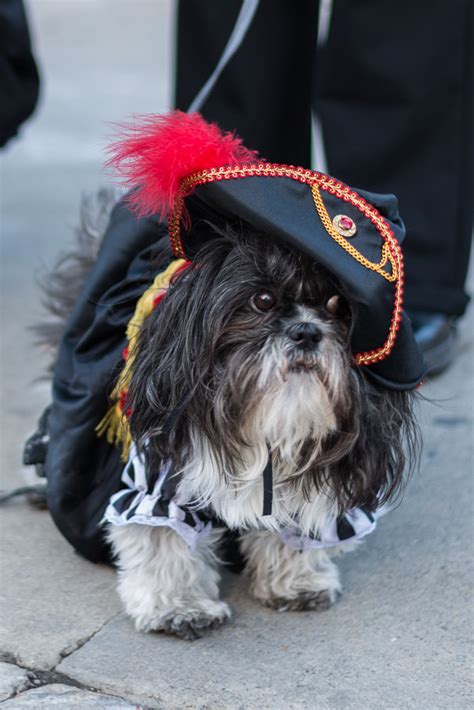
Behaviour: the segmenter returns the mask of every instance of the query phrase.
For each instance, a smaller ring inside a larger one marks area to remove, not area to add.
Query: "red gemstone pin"
[[[356,234],[357,228],[353,219],[345,215],[340,214],[333,217],[332,224],[339,234],[345,237],[351,237]]]

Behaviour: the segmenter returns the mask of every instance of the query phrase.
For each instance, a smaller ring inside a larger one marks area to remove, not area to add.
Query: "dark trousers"
[[[19,127],[32,113],[37,103],[39,91],[39,75],[31,49],[31,44],[26,15],[22,0],[0,0],[0,147],[2,147],[16,134]]]
[[[206,119],[216,121],[225,129],[236,130],[248,147],[256,149],[270,161],[310,166],[311,107],[321,119],[329,172],[356,188],[397,194],[408,234],[404,246],[406,265],[406,307],[455,315],[462,315],[468,301],[464,288],[470,252],[474,194],[473,174],[474,156],[473,71],[474,15],[473,0],[412,0],[404,4],[391,0],[335,0],[329,34],[322,51],[316,51],[318,3],[312,0],[261,0],[256,15],[240,48],[229,63],[201,111]],[[176,106],[185,111],[215,67],[233,27],[241,5],[240,0],[181,0],[178,17]]]

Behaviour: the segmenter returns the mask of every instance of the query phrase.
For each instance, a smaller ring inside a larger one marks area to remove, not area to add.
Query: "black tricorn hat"
[[[168,115],[147,117],[129,129],[112,147],[110,162],[134,189],[129,198],[133,208],[141,215],[160,213],[168,219],[171,243],[176,256],[192,260],[197,243],[202,244],[202,234],[194,240],[193,219],[208,213],[226,218],[243,220],[260,232],[280,240],[314,258],[336,276],[356,305],[356,320],[352,338],[354,365],[364,367],[369,375],[385,388],[403,390],[415,388],[426,374],[423,359],[415,341],[410,322],[402,308],[404,279],[403,256],[400,245],[405,235],[405,228],[399,216],[396,196],[356,191],[328,175],[299,167],[266,163],[245,148],[239,139],[231,134],[222,133],[216,125],[207,123],[199,115],[174,112]]]

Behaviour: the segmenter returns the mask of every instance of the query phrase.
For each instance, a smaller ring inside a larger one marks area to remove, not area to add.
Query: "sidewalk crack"
[[[136,710],[158,710],[150,706],[137,704],[125,697],[109,691],[103,691],[93,686],[86,685],[72,678],[66,674],[53,670],[36,670],[25,668],[14,662],[6,660],[7,656],[13,657],[12,654],[2,654],[3,658],[3,662],[14,665],[27,671],[24,685],[18,689],[13,691],[12,694],[0,701],[0,705],[13,698],[19,697],[21,695],[36,688],[45,687],[57,684],[75,688],[96,694],[100,696],[109,696],[130,704],[130,707],[136,708]]]
[[[59,655],[60,659],[54,667],[55,670],[59,664],[64,660],[70,656],[77,651],[94,638],[97,634],[101,632],[107,624],[118,616],[122,611],[118,611],[106,620],[97,628],[90,634],[86,637],[72,642],[62,650],[60,651]]]

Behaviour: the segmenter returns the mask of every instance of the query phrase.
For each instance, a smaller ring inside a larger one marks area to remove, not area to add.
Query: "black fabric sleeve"
[[[94,429],[110,407],[109,396],[121,366],[127,324],[133,314],[137,300],[156,275],[171,259],[167,236],[157,242],[167,229],[152,218],[139,220],[121,203],[114,210],[96,262],[85,283],[81,294],[69,319],[54,371],[53,398],[49,420],[50,441],[46,461],[49,510],[60,531],[81,554],[93,561],[107,559],[108,551],[99,525],[111,494],[119,489],[123,464],[120,459],[120,450],[108,444],[104,437],[98,438]]]

